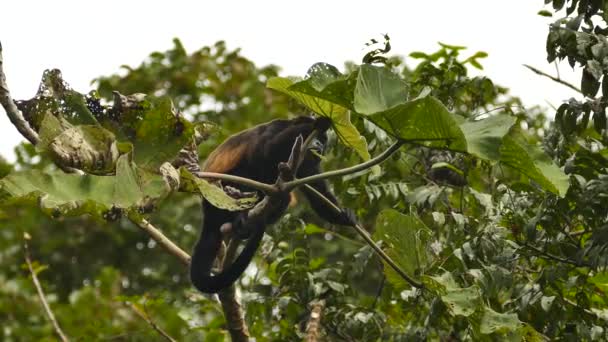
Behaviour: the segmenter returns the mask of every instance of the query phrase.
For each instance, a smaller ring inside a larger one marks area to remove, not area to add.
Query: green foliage
[[[429,250],[429,243],[432,233],[424,224],[424,223],[415,217],[404,215],[394,210],[384,210],[378,216],[376,224],[376,230],[373,235],[374,239],[382,241],[389,256],[399,264],[403,270],[412,275],[416,275],[423,274],[425,270],[430,264],[431,254]],[[393,285],[397,289],[405,289],[410,287],[409,284],[387,265],[385,265],[385,271],[387,278]]]
[[[125,154],[118,159],[115,176],[105,176],[66,174],[59,171],[44,173],[38,170],[24,171],[8,175],[0,180],[0,199],[7,203],[14,201],[37,203],[43,211],[56,218],[63,216],[77,216],[87,213],[99,218],[110,216],[112,211],[126,209],[137,208],[145,205],[145,201],[151,198],[159,198],[166,195],[167,191],[160,176],[152,176],[148,179],[140,180],[134,165],[130,160],[129,155]],[[140,185],[140,181],[145,181],[145,186]]]

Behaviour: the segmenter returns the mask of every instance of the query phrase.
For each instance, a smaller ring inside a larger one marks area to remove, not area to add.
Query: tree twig
[[[175,256],[185,265],[189,265],[191,257],[184,251],[178,246],[168,238],[158,229],[151,224],[145,219],[141,218],[138,218],[133,215],[129,215],[129,218],[133,223],[144,231],[164,249],[170,254]]]
[[[130,302],[129,306],[138,316],[146,322],[158,333],[168,341],[172,342],[176,342],[176,340],[169,335],[152,320],[147,312],[147,311],[144,306],[144,310],[142,310],[134,304]]]
[[[359,224],[351,225],[356,231],[389,266],[397,273],[407,282],[412,286],[418,288],[423,288],[423,284],[414,279],[408,275],[397,265],[395,261],[390,258],[375,242],[370,236],[365,229],[362,228]],[[303,186],[306,186],[308,190],[316,195],[318,199],[322,200],[326,205],[337,213],[341,212],[340,208],[339,208],[322,194],[315,189],[307,184]]]
[[[538,75],[546,77],[573,90],[577,91],[577,92],[582,94],[582,91],[577,87],[557,77],[552,76],[536,68],[526,64],[522,65]]]
[[[27,242],[30,238],[29,234],[25,233],[24,236],[24,245],[25,259],[35,287],[39,298],[43,306],[45,312],[53,327],[55,332],[58,336],[60,340],[64,342],[68,342],[69,340],[64,333],[58,323],[45,297],[45,295],[33,267],[30,255],[28,243]]]
[[[5,110],[10,120],[13,124],[24,137],[33,144],[36,145],[39,141],[39,136],[31,127],[24,117],[21,111],[17,107],[14,102],[9,91],[6,80],[6,76],[3,69],[3,61],[2,46],[0,42],[0,103]]]
[[[589,265],[585,263],[581,263],[574,260],[569,259],[560,257],[544,251],[537,247],[526,243],[524,243],[523,246],[532,250],[540,255],[552,260],[563,263],[573,265],[579,267],[584,267],[589,266]]]
[[[232,175],[219,173],[209,172],[193,172],[194,175],[200,178],[213,179],[217,179],[235,183],[243,185],[263,192],[266,194],[273,194],[278,192],[278,189],[274,185],[256,181],[251,179]]]

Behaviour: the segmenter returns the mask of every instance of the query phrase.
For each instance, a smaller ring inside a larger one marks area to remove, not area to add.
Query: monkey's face
[[[323,155],[325,147],[325,144],[320,138],[316,137],[310,142],[309,149],[313,154],[319,155]]]

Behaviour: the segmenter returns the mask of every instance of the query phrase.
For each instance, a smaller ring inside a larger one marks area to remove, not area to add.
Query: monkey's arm
[[[312,191],[305,187],[301,188],[312,208],[320,217],[332,224],[347,225],[349,226],[357,223],[356,217],[353,211],[348,208],[342,208],[333,193],[329,190],[327,182],[323,180],[315,182],[309,184],[338,207],[341,208],[341,212],[337,212],[317,197]],[[305,177],[320,173],[321,171],[318,166],[313,168],[301,168],[298,173],[298,177]]]

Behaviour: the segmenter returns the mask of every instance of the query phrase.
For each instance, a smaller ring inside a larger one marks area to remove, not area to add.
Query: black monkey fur
[[[276,222],[283,214],[289,203],[289,193],[280,200],[280,206],[263,222],[247,222],[246,217],[247,211],[235,212],[220,209],[203,200],[203,210],[204,220],[201,235],[194,248],[190,268],[191,281],[198,290],[204,293],[216,293],[234,283],[245,270],[251,261],[263,237],[266,225]],[[229,174],[248,178],[265,183],[274,183],[278,175],[277,165],[288,160],[293,144],[300,134],[305,140],[314,129],[318,131],[317,140],[313,146],[317,148],[317,152],[322,154],[327,137],[325,132],[331,124],[328,119],[302,116],[290,120],[280,119],[259,125],[231,136],[210,154],[203,167],[203,171]],[[234,232],[242,231],[251,232],[246,245],[234,262],[218,274],[212,275],[211,269],[220,249],[223,238],[221,227],[227,223],[231,224]],[[350,225],[356,222],[352,211],[345,209],[339,214],[314,197],[310,192],[303,188],[303,192],[309,200],[311,206],[322,219],[334,224]],[[296,175],[300,178],[320,173],[320,158],[308,150]],[[318,181],[310,185],[337,205],[338,201],[328,188],[326,181]],[[237,184],[228,184],[242,191],[253,190]],[[246,221],[249,226],[243,226]]]

